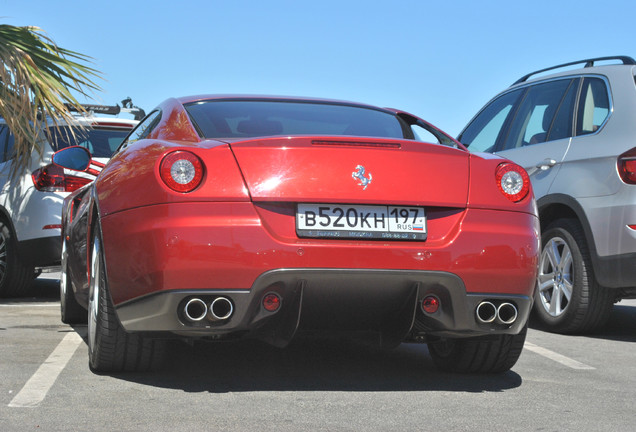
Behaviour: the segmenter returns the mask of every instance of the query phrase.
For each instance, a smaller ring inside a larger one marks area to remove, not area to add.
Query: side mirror
[[[60,150],[54,154],[52,160],[54,164],[63,168],[79,171],[86,171],[90,165],[91,159],[91,154],[85,147],[73,146]]]

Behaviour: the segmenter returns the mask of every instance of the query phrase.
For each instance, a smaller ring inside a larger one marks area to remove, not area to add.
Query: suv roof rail
[[[606,57],[600,57],[581,60],[558,65],[543,69],[532,72],[522,77],[511,85],[515,85],[526,81],[532,76],[544,72],[565,67],[585,63],[584,68],[593,67],[595,62],[599,61],[614,60],[621,60],[623,65],[636,65],[636,61],[632,57],[626,56],[608,56]]]
[[[145,116],[145,111],[137,106],[133,106],[130,97],[122,101],[124,106],[123,108],[118,105],[113,106],[86,104],[80,104],[86,111],[94,113],[103,114],[117,115],[121,113],[133,114],[135,120],[142,120]],[[74,112],[78,112],[80,111],[66,103],[67,110]]]

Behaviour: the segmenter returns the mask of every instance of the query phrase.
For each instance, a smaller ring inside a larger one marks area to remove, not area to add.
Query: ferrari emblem
[[[362,165],[357,165],[356,167],[356,171],[351,174],[353,178],[358,180],[360,186],[363,186],[363,190],[366,190],[367,186],[371,183],[372,179],[372,176],[370,172],[368,175],[368,179],[365,175],[365,169]]]

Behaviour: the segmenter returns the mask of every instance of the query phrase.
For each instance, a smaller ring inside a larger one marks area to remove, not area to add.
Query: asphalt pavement
[[[425,345],[403,344],[397,350],[385,351],[341,341],[302,338],[284,350],[249,341],[218,343],[172,344],[169,349],[170,359],[164,371],[141,374],[94,374],[88,367],[85,326],[67,326],[59,320],[57,273],[43,275],[36,281],[32,297],[0,301],[0,431],[101,431],[106,430],[129,431],[213,430],[226,431],[476,431],[636,431],[634,404],[636,393],[636,300],[628,300],[615,305],[610,323],[600,332],[585,336],[561,336],[530,328],[523,354],[514,369],[502,375],[461,375],[441,373],[434,366]]]

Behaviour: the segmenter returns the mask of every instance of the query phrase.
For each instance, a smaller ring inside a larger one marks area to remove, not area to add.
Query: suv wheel
[[[4,220],[0,220],[0,297],[16,297],[25,295],[33,280],[34,270],[33,266],[25,265],[20,262],[17,252],[17,243],[10,228]]]
[[[562,333],[575,333],[592,331],[602,326],[609,317],[614,299],[611,292],[597,284],[594,277],[588,247],[580,223],[573,219],[559,219],[550,224],[542,236],[542,249],[539,268],[538,287],[535,296],[535,312],[540,321],[551,331]]]

